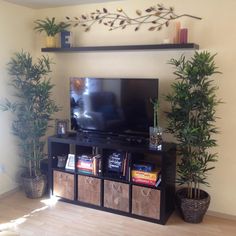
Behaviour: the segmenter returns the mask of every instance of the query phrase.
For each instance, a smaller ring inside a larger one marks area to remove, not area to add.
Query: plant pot
[[[54,36],[47,36],[46,39],[46,47],[49,48],[55,48],[56,46],[56,37]]]
[[[176,205],[184,220],[185,221],[191,223],[198,223],[202,222],[204,216],[209,206],[210,202],[210,197],[208,193],[202,190],[200,190],[200,199],[191,199],[187,198],[187,189],[185,188],[181,189],[176,192]]]
[[[22,176],[22,180],[25,193],[28,198],[33,198],[31,199],[38,198],[39,198],[43,196],[44,194],[45,193],[47,180],[45,175],[41,175],[33,178],[34,177],[27,177],[23,175]]]

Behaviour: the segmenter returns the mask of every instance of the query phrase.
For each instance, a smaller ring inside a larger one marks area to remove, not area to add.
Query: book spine
[[[93,174],[92,171],[80,170],[78,170],[78,173],[87,174]]]
[[[132,181],[136,183],[144,184],[152,186],[155,186],[156,182],[157,181],[143,179],[139,178],[133,178],[132,176]]]

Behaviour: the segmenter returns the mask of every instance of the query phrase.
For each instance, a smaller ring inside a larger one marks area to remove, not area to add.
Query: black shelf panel
[[[117,182],[128,184],[129,184],[131,183],[127,180],[120,178],[110,177],[105,175],[104,174],[103,179],[106,180]]]
[[[77,176],[78,175],[90,177],[101,179],[103,179],[103,176],[102,176],[91,174],[82,173],[78,171],[76,171]]]
[[[133,51],[142,50],[185,50],[183,49],[197,50],[199,49],[199,45],[194,43],[187,43],[185,44],[160,44],[140,45],[130,45],[110,46],[85,46],[81,47],[63,48],[42,48],[41,51],[44,52],[80,52],[99,51],[124,51],[129,50]]]
[[[79,146],[90,147],[98,147],[107,150],[113,150],[111,149],[120,150],[124,150],[127,152],[134,152],[141,153],[143,152],[157,154],[161,154],[171,150],[175,150],[176,149],[176,145],[174,143],[170,143],[164,142],[162,146],[162,150],[157,150],[149,149],[148,145],[146,144],[137,144],[126,142],[119,141],[117,140],[111,141],[103,138],[94,140],[92,137],[88,139],[79,138],[75,137],[69,137],[61,138],[56,136],[52,136],[48,138],[49,143],[57,143],[70,144]]]
[[[150,186],[152,185],[138,183],[131,181],[131,185],[140,186],[141,187],[145,187],[158,190],[162,190],[163,189],[161,185],[161,184],[160,182],[159,186],[155,187],[157,186]]]
[[[64,168],[54,167],[51,169],[58,171],[71,174],[75,174],[75,171],[73,170],[69,170]]]

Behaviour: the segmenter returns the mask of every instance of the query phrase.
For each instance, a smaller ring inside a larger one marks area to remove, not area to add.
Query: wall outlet
[[[4,164],[0,164],[0,174],[3,173],[5,173],[5,168]]]

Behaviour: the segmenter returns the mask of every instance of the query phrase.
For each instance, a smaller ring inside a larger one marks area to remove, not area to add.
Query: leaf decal
[[[161,12],[159,11],[154,14],[157,18],[158,17],[161,15]]]
[[[156,27],[151,27],[147,30],[152,31],[156,30]]]
[[[90,30],[95,23],[107,25],[109,29],[114,30],[119,28],[124,30],[128,26],[134,27],[134,30],[137,31],[141,28],[142,25],[147,24],[149,28],[148,29],[149,31],[160,30],[164,28],[164,27],[168,27],[170,22],[175,19],[185,16],[196,19],[201,20],[202,18],[188,14],[183,14],[177,15],[174,11],[174,7],[170,6],[166,7],[162,4],[156,4],[149,7],[142,9],[135,9],[134,17],[130,16],[119,6],[114,12],[110,12],[108,8],[104,7],[96,9],[96,10],[89,13],[80,14],[79,17],[73,16],[74,17],[65,16],[69,23],[63,28],[69,27],[70,25],[75,27],[80,25],[89,28],[86,31]],[[41,25],[45,22],[47,23],[48,18],[45,20],[37,20],[35,23],[39,25],[34,29],[41,33],[45,29],[41,29]],[[55,16],[51,19],[55,22]],[[48,33],[51,34],[51,32]]]
[[[125,20],[121,20],[120,23],[120,25],[123,25],[125,22]]]
[[[142,11],[140,10],[136,10],[136,14],[139,16],[143,15],[142,14]]]
[[[147,10],[146,8],[146,12],[150,13],[152,10],[152,8],[148,8]]]

